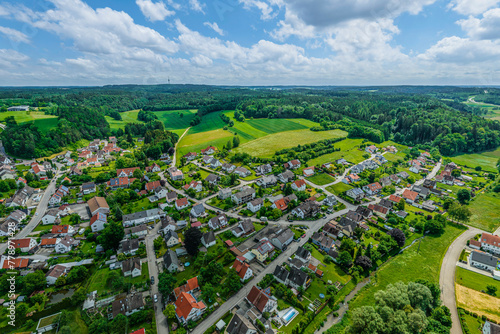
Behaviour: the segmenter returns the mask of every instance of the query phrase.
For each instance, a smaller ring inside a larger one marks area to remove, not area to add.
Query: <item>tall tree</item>
[[[191,227],[184,233],[185,241],[185,247],[187,252],[191,255],[196,255],[198,252],[198,248],[201,242],[202,233],[199,229],[195,227]]]

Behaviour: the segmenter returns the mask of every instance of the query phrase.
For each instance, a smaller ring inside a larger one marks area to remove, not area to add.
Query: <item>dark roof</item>
[[[306,249],[301,246],[297,249],[295,255],[303,259],[307,259],[310,255],[310,252]]]
[[[393,202],[388,200],[389,199],[381,199],[381,202],[380,200],[379,205],[385,207],[389,209],[392,209],[393,205]]]
[[[170,249],[168,249],[166,253],[165,253],[163,257],[165,266],[168,267],[173,263],[173,264],[178,265],[178,260],[176,252],[175,252]]]
[[[214,232],[211,230],[208,232],[203,234],[202,237],[206,244],[208,244],[212,242],[216,241]]]
[[[358,206],[356,210],[356,212],[360,214],[364,217],[368,217],[370,215],[371,211],[371,210],[365,207],[359,206]]]
[[[277,265],[273,274],[276,278],[284,282],[287,278],[289,273],[286,269],[287,268]]]
[[[489,254],[480,252],[472,251],[471,256],[471,260],[484,264],[489,266],[496,267],[498,260],[497,258]]]
[[[194,206],[193,206],[192,210],[197,214],[201,214],[201,213],[205,212],[205,209],[202,203],[199,203]]]
[[[236,313],[230,321],[228,325],[227,324],[226,332],[229,334],[245,334],[247,333],[249,329],[256,331],[256,329],[252,323],[247,319],[243,316],[240,315]]]
[[[350,210],[346,215],[347,218],[353,221],[358,222],[363,220],[363,216],[360,213]]]
[[[308,276],[306,273],[299,269],[292,267],[288,276],[288,280],[289,280],[295,284],[301,286],[305,284],[308,278]]]

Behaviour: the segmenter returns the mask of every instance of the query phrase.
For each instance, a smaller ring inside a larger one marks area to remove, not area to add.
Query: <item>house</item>
[[[107,317],[111,318],[115,318],[118,314],[122,314],[126,316],[129,316],[144,309],[144,302],[142,293],[138,293],[131,295],[127,295],[126,298],[116,300],[112,302],[112,313]]]
[[[423,183],[423,187],[430,189],[436,189],[437,182],[432,180],[426,179],[425,179]]]
[[[52,228],[51,233],[53,234],[57,234],[58,236],[62,236],[73,235],[75,232],[75,230],[73,226],[67,225],[53,225]]]
[[[24,253],[28,252],[37,246],[37,243],[35,238],[26,238],[22,239],[17,239],[9,240],[9,247],[12,245],[15,249],[19,249]]]
[[[254,232],[255,232],[255,228],[253,224],[250,219],[245,219],[241,221],[240,221],[237,226],[232,229],[232,234],[237,237],[239,237],[243,235],[248,235]]]
[[[301,162],[299,160],[295,159],[284,164],[284,168],[287,169],[297,169],[301,167]]]
[[[326,252],[330,252],[328,251],[333,248],[335,243],[333,239],[329,237],[326,233],[320,232],[315,232],[311,238],[311,241],[316,245],[322,250]]]
[[[176,170],[169,171],[170,177],[172,181],[177,181],[182,180],[184,179],[184,175],[182,171],[177,169],[178,168],[173,168]]]
[[[44,225],[55,224],[57,219],[59,218],[59,210],[55,208],[52,208],[47,210],[45,215],[42,218],[42,225]]]
[[[120,252],[125,254],[126,255],[135,255],[136,253],[139,249],[139,240],[137,239],[129,239],[125,240],[122,240],[120,246],[121,250]]]
[[[162,187],[158,187],[154,189],[154,196],[159,199],[166,198],[168,194],[168,190],[166,188]]]
[[[332,220],[323,226],[322,231],[327,235],[333,239],[335,239],[339,238],[343,236],[342,231],[338,223]]]
[[[56,238],[44,238],[42,239],[41,240],[40,247],[43,248],[54,248],[59,241],[60,243],[60,239]]]
[[[472,251],[470,256],[469,257],[469,261],[470,265],[487,271],[492,272],[496,270],[498,259],[495,257],[489,254],[478,251]]]
[[[206,248],[216,245],[216,241],[214,232],[211,230],[202,235],[201,242]]]
[[[315,167],[313,166],[309,166],[311,167],[304,168],[303,171],[303,176],[305,177],[309,177],[315,174]]]
[[[165,217],[161,217],[161,219],[160,224],[161,222],[160,228],[158,232],[164,235],[168,230],[174,231],[178,229],[177,224],[176,224],[174,219],[169,216],[163,216]]]
[[[234,203],[239,204],[237,205],[243,204],[252,200],[255,198],[255,190],[252,188],[247,186],[243,186],[240,191],[236,193],[231,195],[231,198]]]
[[[190,212],[191,216],[195,217],[199,217],[204,215],[205,213],[205,208],[202,203],[197,203],[199,204],[194,205],[191,210]]]
[[[350,184],[351,183],[360,181],[360,177],[356,174],[354,173],[352,173],[346,176],[346,177],[342,179],[342,182],[346,184]]]
[[[198,221],[191,223],[191,227],[195,227],[199,229],[201,229],[202,225],[202,223]]]
[[[397,177],[398,175],[398,177],[406,180],[409,176],[409,174],[405,171],[403,171],[396,174]]]
[[[333,195],[328,195],[323,201],[323,205],[332,206],[336,205],[337,204],[337,200],[335,196]]]
[[[255,326],[246,318],[243,316],[236,313],[235,313],[226,328],[225,333],[230,334],[257,334],[257,330]],[[489,334],[491,333],[486,333]]]
[[[117,178],[112,178],[107,182],[107,186],[114,190],[121,188],[128,188],[136,179],[134,178],[124,177],[121,177]]]
[[[265,262],[267,258],[272,257],[275,251],[275,248],[267,238],[264,238],[256,245],[254,247],[251,251],[256,257],[257,261],[263,263]]]
[[[171,250],[172,249],[168,249],[163,256],[164,267],[167,271],[172,273],[178,271],[178,258],[176,252]]]
[[[481,248],[486,251],[495,254],[500,254],[500,236],[494,235],[487,233],[482,233],[481,237],[479,241],[481,242]]]
[[[306,182],[302,179],[298,179],[300,180],[294,180],[296,181],[292,182],[291,187],[294,191],[305,191],[306,189]]]
[[[302,219],[311,217],[315,217],[320,211],[321,207],[320,204],[315,201],[308,201],[301,204],[297,207],[292,210],[291,213],[297,217],[298,217]]]
[[[376,153],[378,149],[377,148],[376,146],[372,145],[368,146],[365,149],[366,152],[372,154]]]
[[[61,239],[59,243],[56,244],[55,248],[55,252],[58,253],[66,253],[70,251],[76,246],[79,244],[79,241],[74,239],[70,236],[65,236],[65,237]]]
[[[161,161],[166,164],[169,165],[173,162],[172,161],[169,155],[165,153],[160,156],[160,161]]]
[[[202,183],[201,181],[193,180],[190,183],[183,186],[184,190],[187,191],[190,189],[194,189],[195,192],[199,192],[202,191],[203,188]]]
[[[156,209],[151,209],[133,213],[125,215],[123,215],[123,221],[122,223],[124,227],[137,226],[137,225],[146,224],[157,221],[165,214],[161,209],[155,208]]]
[[[206,308],[205,304],[202,301],[198,302],[196,300],[192,295],[184,292],[181,292],[179,296],[174,303],[176,312],[176,316],[178,320],[181,324],[186,324],[190,321],[195,321],[201,318],[201,315],[205,312]]]
[[[210,162],[210,167],[213,169],[215,169],[221,166],[222,165],[218,159],[212,158],[212,160]]]
[[[247,169],[243,167],[237,167],[234,171],[234,173],[238,175],[242,178],[243,178],[247,177],[251,175],[251,172]]]
[[[153,191],[157,188],[160,188],[161,186],[160,180],[159,182],[158,180],[156,181],[149,182],[145,184],[145,189],[149,192]]]
[[[310,280],[307,274],[303,271],[295,267],[291,267],[289,272],[285,267],[277,266],[273,274],[276,280],[281,283],[299,290],[299,287],[301,287],[305,290],[310,284]]]
[[[205,179],[208,183],[213,185],[217,185],[220,180],[220,176],[216,174],[210,173]]]
[[[169,230],[164,234],[164,237],[165,243],[167,247],[172,247],[180,243],[181,243],[181,241],[178,235],[175,231]]]
[[[300,245],[295,253],[295,258],[299,258],[302,262],[308,262],[311,258],[311,253],[306,249],[301,246]]]
[[[370,218],[372,215],[372,210],[368,208],[362,206],[358,206],[356,210],[356,213],[360,215],[361,215],[361,219],[358,221],[362,221],[364,219]]]
[[[371,210],[377,215],[382,217],[385,218],[389,212],[389,209],[378,204],[369,204],[368,207]]]
[[[279,230],[276,234],[271,236],[271,242],[277,249],[282,250],[286,249],[287,246],[292,242],[294,238],[294,234],[292,230],[289,228],[284,228],[286,229]]]
[[[186,197],[178,199],[175,202],[175,206],[178,211],[179,211],[190,206],[189,202]]]
[[[358,200],[358,201],[364,198],[365,196],[365,194],[362,189],[358,188],[353,188],[346,191],[346,195],[354,200]]]
[[[430,193],[430,190],[431,189],[420,186],[414,185],[412,188],[412,190],[418,193],[419,198],[420,198],[424,199],[428,197]]]
[[[178,197],[176,192],[175,191],[171,191],[166,194],[166,202],[171,204],[173,201],[174,203],[177,198]]]
[[[218,194],[218,198],[222,200],[224,200],[232,196],[232,192],[230,188],[223,188],[222,190],[221,188]]]
[[[386,177],[384,177],[380,179],[380,185],[381,183],[382,187],[384,187],[392,185],[392,181],[390,177],[388,176]]]
[[[283,183],[287,183],[292,181],[295,179],[295,175],[292,171],[288,170],[286,170],[286,171],[278,175],[278,179]]]
[[[378,204],[386,208],[390,210],[388,211],[392,210],[394,204],[393,203],[393,202],[387,199],[381,199],[379,203]]]
[[[109,214],[109,206],[107,203],[106,199],[103,197],[94,197],[87,201],[87,204],[90,210],[92,216],[98,213],[99,212],[105,214]]]
[[[201,150],[201,154],[206,155],[210,155],[215,153],[216,148],[212,146],[208,146],[207,148]]]
[[[382,186],[379,182],[375,182],[364,186],[363,187],[362,189],[369,195],[371,196],[377,194],[382,190]]]
[[[401,178],[399,178],[396,174],[392,174],[390,175],[389,176],[389,177],[393,183],[398,184],[401,182]]]
[[[381,165],[386,164],[388,161],[383,155],[379,154],[377,154],[374,159],[375,162]]]
[[[187,153],[187,154],[183,156],[188,162],[191,161],[197,157],[197,153],[195,152],[191,152]]]
[[[132,277],[137,277],[141,275],[141,262],[140,258],[136,257],[134,258],[130,258],[125,260],[121,262],[122,268],[122,272],[125,277],[131,276]]]
[[[399,202],[403,199],[401,197],[393,194],[391,194],[388,199],[393,202],[396,203],[401,203]]]
[[[410,171],[416,174],[418,174],[424,169],[420,166],[418,165],[414,165],[409,168]]]
[[[67,267],[60,265],[56,265],[48,271],[46,275],[46,279],[47,285],[54,285],[59,277],[64,276],[67,272]]]
[[[236,166],[232,164],[227,163],[223,163],[225,164],[222,164],[222,170],[228,173],[232,173],[236,168]]]
[[[237,273],[240,278],[240,281],[243,282],[249,279],[253,276],[253,272],[248,263],[246,263],[246,259],[244,257],[238,256],[235,260],[232,266],[232,267]]]
[[[222,228],[223,228],[228,225],[228,220],[225,214],[220,214],[220,215],[213,217],[208,221],[208,225],[212,230],[216,230]]]
[[[106,215],[99,212],[97,213],[91,217],[90,224],[90,226],[93,233],[98,232],[104,229],[107,222],[107,217]]]
[[[247,203],[247,209],[254,213],[258,211],[262,208],[264,202],[262,198],[257,198]]]
[[[147,226],[143,225],[138,225],[140,226],[134,226],[129,228],[125,228],[124,231],[125,235],[124,236],[125,238],[138,237],[142,237],[146,235],[147,235],[148,230]]]
[[[192,295],[190,296],[194,296],[196,292],[200,291],[200,287],[199,285],[198,278],[197,276],[187,280],[185,284],[175,288],[173,292],[176,299],[180,297],[182,293],[186,293]]]
[[[415,202],[416,201],[418,197],[418,193],[414,191],[407,189],[405,189],[402,195],[402,196],[405,200],[407,202],[411,204]]]
[[[30,259],[22,258],[10,258],[10,261],[6,258],[2,257],[1,263],[3,261],[2,269],[6,269],[10,270],[17,269],[17,270],[24,269],[28,268],[29,265],[31,260]]]
[[[262,313],[266,312],[271,313],[277,308],[277,302],[276,298],[272,297],[269,290],[267,288],[266,290],[253,286],[249,293],[245,299],[248,303],[252,305],[258,310]]]
[[[264,188],[271,187],[277,184],[277,179],[274,175],[270,175],[268,176],[264,176],[260,178],[256,181],[257,185]]]
[[[256,169],[258,173],[265,175],[271,173],[272,173],[272,166],[268,163],[269,164],[264,164],[257,167]]]
[[[204,156],[203,155],[202,160],[204,164],[208,164],[212,161],[213,157],[211,156]]]
[[[1,155],[0,158],[0,164],[5,165],[11,164],[12,162],[7,156],[3,155]]]
[[[281,211],[285,211],[288,207],[288,205],[286,201],[285,202],[285,198],[282,198],[277,200],[273,203],[272,208],[276,209],[280,209]]]
[[[140,170],[140,168],[138,167],[133,167],[129,168],[117,169],[117,177],[132,177],[135,170]]]
[[[154,164],[145,168],[146,173],[157,173],[161,171],[161,169],[159,165],[155,163],[152,163]]]
[[[395,212],[395,215],[402,219],[405,219],[408,215],[408,213],[404,211],[399,211]]]
[[[493,323],[487,320],[486,320],[483,326],[482,330],[482,334],[500,334],[500,325]],[[251,332],[252,334],[254,333],[252,332]]]

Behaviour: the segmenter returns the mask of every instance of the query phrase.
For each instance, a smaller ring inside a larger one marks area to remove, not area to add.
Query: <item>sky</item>
[[[174,84],[252,85],[500,85],[500,0],[209,0],[28,0],[0,1],[0,86],[79,86],[117,84],[163,84],[169,81]]]

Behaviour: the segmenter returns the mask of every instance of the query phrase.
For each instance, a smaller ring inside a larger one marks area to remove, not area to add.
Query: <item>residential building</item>
[[[216,174],[210,173],[205,179],[208,183],[213,185],[217,185],[220,180],[220,176]]]
[[[178,235],[175,231],[168,230],[164,235],[164,237],[165,243],[167,247],[172,247],[179,244],[181,241]]]
[[[301,167],[301,162],[299,160],[295,159],[284,164],[284,168],[287,169],[297,169]]]
[[[124,260],[121,264],[122,268],[122,272],[125,277],[131,276],[132,277],[137,277],[141,275],[141,262],[140,258],[136,257],[135,258],[131,258]]]
[[[304,168],[303,171],[303,176],[305,177],[309,177],[315,174],[315,167],[313,166],[309,166],[311,167]]]
[[[176,316],[178,320],[181,324],[187,324],[190,320],[195,321],[201,318],[201,315],[205,312],[206,308],[205,304],[202,301],[198,302],[196,300],[193,296],[182,291],[180,295],[174,303],[176,311]]]
[[[365,194],[362,189],[358,188],[353,188],[346,191],[346,195],[354,200],[356,200],[358,201],[364,198],[365,196]]]
[[[277,184],[277,178],[273,175],[266,176],[266,175],[256,181],[257,185],[262,186],[260,187],[266,188],[271,187]]]
[[[208,248],[216,245],[216,240],[214,232],[211,230],[202,235],[201,242],[202,243],[204,247]]]
[[[481,242],[481,248],[486,251],[492,253],[496,254],[500,254],[500,236],[494,235],[487,233],[482,233],[481,237],[479,241]]]
[[[56,235],[61,236],[73,235],[75,232],[75,230],[73,226],[67,225],[53,225],[52,228],[51,233]]]
[[[319,213],[321,208],[320,204],[315,201],[308,201],[301,204],[297,207],[292,210],[291,213],[297,217],[301,218],[302,219],[307,218],[314,217]]]
[[[98,232],[104,229],[107,222],[107,216],[104,214],[100,212],[97,213],[91,217],[90,224],[90,226],[93,233]]]
[[[236,193],[231,195],[231,197],[232,201],[239,205],[250,201],[254,199],[256,193],[254,189],[250,187],[246,186],[243,186],[240,191]]]
[[[203,186],[201,181],[196,180],[192,180],[191,182],[183,186],[183,188],[186,192],[187,191],[190,189],[194,189],[195,192],[199,192],[203,190]]]
[[[163,256],[164,267],[167,271],[172,273],[178,271],[179,264],[178,263],[178,258],[176,252],[171,250],[169,248]]]
[[[19,249],[24,253],[28,252],[37,246],[37,243],[35,238],[26,238],[22,239],[17,239],[9,240],[9,246],[12,245],[15,249]]]
[[[160,181],[156,180],[158,181],[154,181],[146,183],[145,188],[148,192],[154,191],[156,188],[160,188],[161,186],[161,185]]]
[[[132,177],[135,170],[140,170],[140,168],[138,167],[133,167],[129,168],[117,169],[117,177]]]
[[[155,163],[152,164],[152,165],[145,168],[146,173],[157,173],[161,171],[161,169],[159,165]]]
[[[228,173],[232,173],[236,168],[236,166],[232,164],[227,163],[223,163],[225,164],[222,164],[222,170]]]
[[[152,209],[125,215],[123,215],[123,221],[122,223],[124,227],[136,226],[139,225],[154,222],[160,219],[160,218],[166,214],[161,210],[157,208],[156,209]]]
[[[328,195],[323,201],[323,205],[332,206],[336,205],[337,204],[337,200],[335,196],[333,195]]]
[[[303,262],[308,262],[311,258],[311,254],[308,250],[301,246],[300,245],[295,253],[295,257],[300,259]]]
[[[47,210],[45,215],[43,216],[41,220],[43,225],[55,224],[57,219],[59,218],[59,210],[56,208],[52,208]]]
[[[61,265],[56,265],[50,269],[45,276],[46,276],[47,285],[54,285],[59,277],[64,276],[68,271],[66,267]]]
[[[246,259],[244,257],[238,256],[232,266],[232,267],[237,273],[240,278],[241,282],[243,282],[249,279],[253,276],[253,272],[248,263],[246,263]]]
[[[271,173],[272,173],[272,166],[268,163],[269,164],[264,164],[257,167],[256,169],[258,173],[265,175]]]
[[[137,239],[128,239],[120,241],[120,245],[121,253],[123,253],[126,255],[135,255],[136,253],[139,249],[139,240]]]
[[[415,203],[418,197],[418,193],[414,191],[407,189],[405,189],[402,195],[406,202],[410,204]]]
[[[87,206],[88,204],[92,216],[98,213],[99,212],[105,214],[109,214],[109,206],[107,203],[106,199],[103,197],[94,197],[87,201]]]
[[[497,266],[498,260],[497,258],[487,253],[485,253],[478,251],[472,251],[469,257],[469,261],[470,265],[487,271],[491,272],[495,271]]]
[[[237,167],[234,171],[234,173],[238,175],[242,178],[243,178],[247,177],[251,175],[251,172],[247,169],[243,167]]]
[[[285,267],[280,267],[282,266],[277,265],[273,274],[276,280],[281,283],[299,290],[299,286],[306,290],[310,283],[310,280],[307,274],[298,268],[292,267],[290,271],[287,271]]]
[[[148,229],[146,225],[140,225],[138,226],[134,226],[129,228],[125,228],[124,231],[125,235],[124,236],[125,238],[138,237],[143,237],[147,235]]]
[[[254,285],[245,299],[248,303],[252,305],[258,310],[262,313],[266,312],[271,313],[277,308],[277,299],[270,295],[270,290],[266,289],[261,289],[255,286]]]
[[[371,146],[367,146],[365,149],[366,152],[372,154],[376,153],[378,149],[373,145],[369,145]]]
[[[136,294],[129,295],[125,298],[116,300],[112,302],[112,313],[107,318],[115,318],[118,314],[122,314],[126,316],[129,316],[144,309],[144,302],[142,293],[134,293]]]
[[[188,200],[184,196],[184,198],[177,199],[175,202],[175,206],[178,211],[179,211],[186,208],[190,205]]]
[[[133,178],[125,177],[120,177],[118,178],[113,178],[108,181],[107,182],[107,186],[114,190],[121,188],[123,188],[121,189],[127,188],[137,179]]]
[[[181,293],[186,293],[191,295],[194,297],[196,292],[200,291],[200,287],[199,285],[198,278],[197,276],[187,280],[187,282],[183,285],[176,288],[175,288],[173,292],[176,299],[180,297]]]
[[[267,238],[263,238],[251,251],[254,255],[255,254],[257,261],[263,263],[267,260],[266,259],[273,256],[275,251],[275,248]]]
[[[56,244],[55,248],[55,252],[58,253],[67,253],[70,251],[79,244],[79,241],[74,239],[70,236],[65,236],[65,237],[61,239],[59,243]]]
[[[239,237],[243,235],[248,235],[254,232],[255,232],[255,228],[251,220],[249,219],[245,219],[241,221],[240,221],[237,226],[232,229],[232,233],[234,236]]]
[[[216,148],[212,146],[208,146],[207,148],[201,150],[201,154],[206,155],[210,155],[215,153]]]
[[[276,233],[277,234],[271,236],[271,242],[276,248],[280,250],[284,250],[293,240],[294,239],[294,235],[293,231],[289,228],[285,228],[280,230]]]
[[[377,194],[382,190],[382,185],[378,182],[377,182],[363,186],[363,188],[362,188],[367,194],[371,196]]]
[[[302,179],[298,179],[300,180],[294,180],[296,181],[292,182],[291,187],[294,191],[305,191],[306,189],[306,182]]]
[[[235,313],[234,315],[227,326],[225,333],[230,334],[257,334],[257,330],[255,326],[247,319],[242,315]],[[485,334],[491,334],[489,333],[482,333]]]
[[[324,233],[322,232],[315,232],[311,238],[312,242],[316,245],[322,250],[326,252],[329,252],[334,246],[334,240]]]
[[[258,211],[262,208],[264,202],[262,198],[257,198],[247,203],[247,209],[254,213]]]
[[[197,203],[199,204],[194,205],[191,210],[190,212],[191,216],[195,217],[199,217],[205,215],[205,208],[202,203]]]
[[[278,175],[278,179],[283,183],[287,183],[292,181],[295,179],[295,175],[292,171],[288,170],[286,170],[286,171]]]
[[[223,228],[228,225],[228,220],[225,214],[220,214],[220,215],[213,217],[208,221],[208,225],[212,230],[216,230],[222,228]]]
[[[486,320],[483,326],[482,330],[482,334],[500,334],[500,325],[494,323],[487,320]],[[237,333],[236,331],[235,333]],[[253,332],[251,333],[253,334]]]
[[[232,192],[230,188],[224,188],[219,190],[218,197],[219,199],[224,200],[232,196]]]

